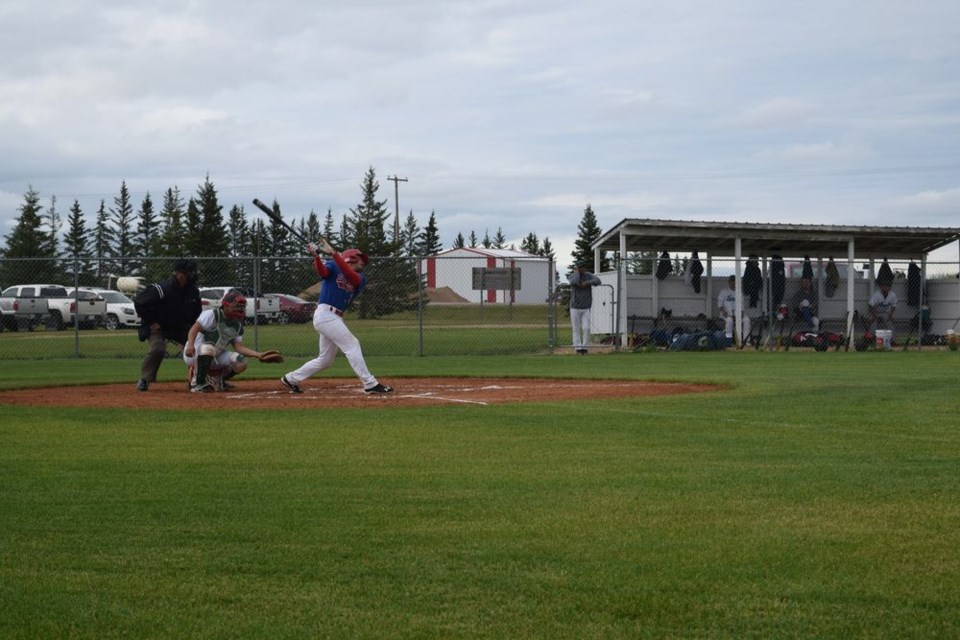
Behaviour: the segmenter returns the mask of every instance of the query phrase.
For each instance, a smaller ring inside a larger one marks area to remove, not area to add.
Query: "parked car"
[[[48,330],[61,330],[73,325],[76,318],[79,328],[93,328],[102,322],[106,312],[106,302],[96,294],[88,293],[75,294],[62,285],[46,284],[8,286],[0,295],[0,306],[4,311],[3,321],[7,321],[8,311],[17,322],[8,324],[9,329],[30,329],[42,323]]]
[[[106,329],[113,330],[125,327],[138,327],[141,321],[135,310],[133,301],[129,297],[118,291],[108,289],[89,287],[79,287],[81,293],[87,292],[95,294],[105,300],[107,309],[103,324]]]
[[[216,286],[214,287],[201,287],[200,292],[201,303],[204,310],[220,307],[223,298],[229,291],[234,290],[240,291],[247,298],[246,317],[246,323],[253,323],[255,313],[257,324],[264,324],[279,321],[280,317],[279,301],[269,296],[256,295],[254,291],[246,287],[230,287]]]
[[[278,294],[266,294],[266,297],[273,297],[278,299],[280,312],[277,322],[282,323],[306,323],[311,321],[317,306],[316,302],[309,302],[297,296],[288,294],[276,293]]]

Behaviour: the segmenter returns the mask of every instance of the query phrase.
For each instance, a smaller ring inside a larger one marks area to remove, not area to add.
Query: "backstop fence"
[[[557,328],[558,316],[567,317],[554,295],[557,281],[555,264],[547,258],[470,258],[433,256],[424,258],[372,258],[364,272],[368,280],[365,290],[355,298],[343,319],[360,341],[365,354],[378,356],[527,354],[549,352],[558,345]],[[59,259],[34,258],[0,259],[0,360],[73,357],[96,358],[141,358],[146,349],[138,340],[132,299],[142,287],[171,276],[174,259],[80,257]],[[199,286],[204,309],[218,306],[225,289],[238,288],[249,298],[244,343],[255,349],[277,349],[292,357],[316,355],[318,337],[312,325],[312,313],[318,300],[319,282],[311,257],[199,258]],[[108,299],[105,312],[96,322],[87,322],[59,311],[69,306],[52,298],[46,312],[30,312],[26,299],[16,300],[18,293],[69,296],[77,301],[89,291]],[[26,289],[25,285],[57,285],[43,289]],[[174,355],[179,349],[171,344],[169,352]]]
[[[569,349],[571,340],[565,276],[549,258],[430,256],[414,258],[373,257],[365,272],[369,283],[343,317],[368,356],[432,356],[537,354]],[[877,329],[892,331],[891,345],[910,347],[946,347],[950,333],[960,330],[960,268],[956,260],[939,262],[832,260],[783,258],[741,262],[743,307],[750,324],[749,343],[756,347],[789,344],[798,347],[837,346],[837,340],[862,347]],[[134,330],[138,323],[131,299],[141,287],[172,275],[173,258],[103,258],[95,257],[0,259],[0,360],[51,358],[141,358],[146,350]],[[679,334],[724,330],[717,297],[737,267],[732,259],[703,260],[697,269],[687,256],[666,262],[658,258],[628,256],[623,267],[614,259],[611,271],[600,274],[602,285],[593,289],[592,343],[609,349],[668,348]],[[310,257],[199,258],[199,282],[204,308],[216,307],[227,288],[240,288],[250,300],[244,342],[255,349],[277,349],[294,358],[316,355],[318,338],[311,321],[320,286]],[[53,290],[79,301],[79,292],[91,291],[104,298],[107,306],[95,322],[82,322],[59,311],[70,307],[61,300],[49,303],[44,313],[24,311],[30,306],[13,295],[39,283],[57,285]],[[889,268],[896,303],[888,323],[878,323],[871,317],[869,302]],[[795,301],[805,272],[812,277],[816,327]],[[170,356],[177,355],[178,346],[170,345]]]

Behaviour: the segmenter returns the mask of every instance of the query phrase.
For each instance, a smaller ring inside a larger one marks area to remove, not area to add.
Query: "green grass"
[[[960,633],[960,448],[955,353],[740,353],[726,352],[510,357],[368,358],[372,371],[401,388],[404,375],[460,375],[679,380],[728,383],[729,391],[694,396],[487,406],[226,413],[159,411],[138,415],[110,410],[0,408],[0,637],[23,637],[341,637],[740,638],[957,637]],[[6,363],[0,370],[0,387],[135,380],[137,363],[74,360]],[[274,370],[259,364],[248,375],[271,376]],[[334,375],[350,375],[340,357]]]

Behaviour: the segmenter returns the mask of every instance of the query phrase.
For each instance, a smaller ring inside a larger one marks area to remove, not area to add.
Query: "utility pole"
[[[393,176],[388,176],[387,179],[393,181],[395,186],[395,211],[394,232],[393,241],[397,244],[399,241],[399,227],[400,229],[399,217],[398,182],[408,182],[408,178],[399,178],[395,175]]]

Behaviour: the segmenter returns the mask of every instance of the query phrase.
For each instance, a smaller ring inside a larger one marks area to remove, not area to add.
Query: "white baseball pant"
[[[353,370],[363,384],[363,389],[368,389],[378,384],[378,380],[368,370],[363,357],[360,343],[347,327],[342,319],[330,305],[322,304],[317,307],[313,317],[313,324],[319,335],[319,355],[291,373],[285,374],[290,383],[299,384],[332,364],[338,348],[343,352]]]
[[[588,348],[590,339],[590,308],[581,309],[571,308],[570,313],[572,328],[572,333],[573,345],[575,349],[579,349]]]

